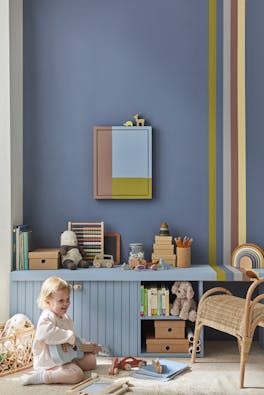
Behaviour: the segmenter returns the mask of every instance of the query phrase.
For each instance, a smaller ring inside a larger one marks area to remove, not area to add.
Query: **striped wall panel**
[[[217,23],[221,19],[218,15],[217,0],[208,0],[208,40],[208,161],[208,226],[209,230],[208,249],[208,257],[210,265],[216,270],[218,280],[242,280],[242,274],[237,270],[231,267],[231,254],[235,247],[246,242],[246,147],[245,98],[245,0],[223,0],[222,4],[223,60],[223,67],[218,70],[217,53],[218,38],[217,33]],[[219,227],[217,223],[217,197],[219,197],[216,180],[217,170],[216,166],[217,162],[216,157],[219,152],[216,141],[217,132],[223,134],[223,232],[223,262],[217,262],[217,231]],[[217,73],[223,71],[223,131],[217,130]]]

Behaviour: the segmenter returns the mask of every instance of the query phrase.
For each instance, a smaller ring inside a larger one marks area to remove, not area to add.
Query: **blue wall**
[[[135,1],[113,0],[74,1],[64,0],[24,0],[24,221],[32,225],[37,247],[58,245],[60,234],[67,226],[67,221],[105,221],[106,231],[121,232],[123,259],[127,257],[128,243],[136,241],[143,242],[149,258],[154,237],[158,233],[160,223],[166,220],[173,235],[191,235],[195,240],[193,248],[193,263],[207,263],[207,109],[208,70],[207,63],[207,0],[153,0]],[[93,200],[93,141],[92,130],[94,125],[120,125],[137,112],[141,113],[153,128],[153,201]]]
[[[264,232],[263,228],[264,220],[264,184],[263,180],[264,162],[264,134],[263,130],[264,120],[264,113],[263,109],[264,97],[264,80],[263,76],[264,64],[264,53],[263,49],[264,27],[263,21],[264,15],[264,1],[260,0],[252,0],[246,2],[246,96],[247,118],[246,117],[247,137],[247,238],[248,242],[254,242],[264,247]]]
[[[208,0],[24,0],[24,221],[32,225],[36,247],[59,246],[60,233],[67,227],[67,221],[104,221],[106,231],[121,232],[123,261],[127,257],[128,243],[137,241],[143,242],[149,259],[154,237],[158,232],[161,221],[167,221],[174,236],[187,234],[195,238],[192,253],[192,263],[208,263],[208,20]],[[92,130],[94,125],[120,125],[139,111],[153,128],[153,199],[149,201],[133,200],[108,200],[98,201],[93,199],[93,139]],[[263,37],[264,2],[260,0],[247,1],[246,17],[247,129],[247,223],[248,241],[263,244],[263,158],[264,134],[262,130],[263,124],[264,80],[261,75],[264,68]],[[222,219],[222,55],[222,1],[218,0],[217,90],[217,213],[218,263],[221,263]]]

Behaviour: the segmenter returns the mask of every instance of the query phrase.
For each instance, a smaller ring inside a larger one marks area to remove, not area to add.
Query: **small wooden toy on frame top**
[[[145,119],[143,118],[139,118],[139,114],[137,114],[133,116],[134,120],[135,118],[136,124],[135,126],[137,127],[141,126],[145,126]],[[134,126],[133,121],[129,120],[125,122],[124,121],[123,126],[132,127]]]
[[[158,260],[163,259],[165,262],[171,264],[174,268],[175,266],[176,256],[174,252],[174,248],[173,239],[169,231],[168,224],[165,222],[163,222],[160,227],[159,235],[155,235],[155,242],[153,245],[152,262],[156,262]]]

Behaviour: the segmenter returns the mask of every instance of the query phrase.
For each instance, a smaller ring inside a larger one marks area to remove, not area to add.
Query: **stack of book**
[[[32,248],[32,230],[28,224],[20,224],[22,225],[13,226],[13,265],[12,270],[29,270],[29,264],[28,253]]]
[[[140,290],[140,316],[170,316],[169,295],[169,288],[164,285],[158,288],[156,285],[151,286],[147,286],[141,285]]]
[[[162,367],[162,373],[157,373],[154,368],[152,364],[151,365],[149,364],[145,366],[134,372],[133,377],[142,379],[146,379],[159,381],[163,382],[164,381],[168,381],[172,379],[177,375],[189,369],[189,365],[171,360],[161,360],[159,361]]]
[[[174,247],[173,240],[172,236],[156,235],[155,238],[155,242],[153,245],[152,262],[156,262],[158,260],[162,259],[167,263],[172,264],[170,265],[175,266],[176,260],[176,255],[174,252]]]

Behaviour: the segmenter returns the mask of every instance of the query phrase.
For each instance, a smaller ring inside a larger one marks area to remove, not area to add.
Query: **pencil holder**
[[[190,267],[191,263],[191,248],[189,247],[177,247],[177,252],[176,250],[177,258],[177,267],[182,268],[186,268]]]

